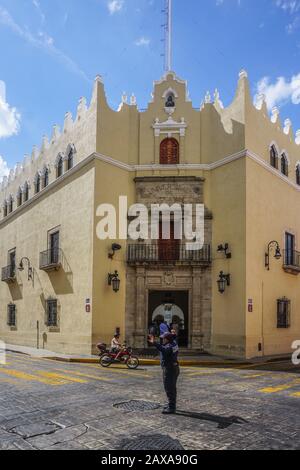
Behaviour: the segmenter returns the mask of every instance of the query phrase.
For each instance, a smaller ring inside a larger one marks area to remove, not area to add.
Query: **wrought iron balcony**
[[[300,252],[293,250],[285,250],[283,254],[283,269],[287,272],[296,275],[300,274]]]
[[[55,249],[50,249],[40,253],[40,269],[46,271],[50,271],[59,270],[62,264],[62,250],[58,248],[53,248]]]
[[[10,265],[3,268],[2,269],[2,274],[1,279],[3,282],[10,283],[14,283],[16,279],[16,268],[14,265]]]
[[[194,264],[211,265],[211,249],[210,245],[204,245],[201,250],[187,250],[186,243],[161,243],[151,244],[144,243],[134,244],[129,244],[127,248],[127,262],[130,264],[173,264],[177,263],[186,264]]]

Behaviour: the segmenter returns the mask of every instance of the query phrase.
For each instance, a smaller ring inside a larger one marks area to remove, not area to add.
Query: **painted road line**
[[[54,369],[54,370],[63,372],[68,374],[70,373],[77,376],[89,378],[94,380],[107,382],[111,382],[111,379],[88,374],[79,372],[66,370],[62,369]]]
[[[259,392],[264,393],[268,393],[268,394],[281,392],[282,391],[288,390],[296,386],[300,385],[300,380],[296,380],[287,384],[283,384],[281,385],[268,387],[263,389],[259,390]]]
[[[96,369],[99,371],[110,373],[115,373],[127,375],[132,377],[143,378],[152,378],[152,376],[148,374],[142,373],[141,373],[138,371],[131,371],[131,372],[124,369],[117,369],[112,367],[108,368],[102,368],[100,365],[98,366],[90,364],[86,364],[82,367],[87,367],[91,368]]]
[[[5,370],[1,370],[1,374],[9,375],[9,376],[29,382],[36,382],[43,383],[43,384],[55,386],[60,384],[59,382],[52,379],[48,379],[37,376],[20,371],[11,369],[7,369]]]
[[[297,393],[294,393],[290,395],[291,397],[300,398],[300,392],[295,392]]]
[[[24,388],[24,383],[21,385],[23,386],[21,386],[20,381],[13,379],[8,378],[10,377],[0,377],[0,382],[3,382],[8,383],[17,387],[20,387]]]
[[[66,375],[62,374],[58,374],[53,372],[39,371],[37,371],[38,374],[44,377],[55,380],[59,380],[60,379],[66,382],[72,382],[84,384],[88,382],[87,381],[82,379]]]

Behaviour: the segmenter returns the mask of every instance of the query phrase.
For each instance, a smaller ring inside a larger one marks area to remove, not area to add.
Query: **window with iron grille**
[[[273,145],[270,150],[270,163],[273,168],[278,169],[278,155],[275,146]]]
[[[286,176],[288,176],[289,170],[288,160],[285,154],[282,154],[281,159],[281,173]]]
[[[67,163],[67,170],[69,170],[73,168],[74,163],[74,159],[73,150],[71,150],[68,156]]]
[[[17,326],[16,325],[16,305],[14,304],[9,304],[7,310],[7,322],[8,326],[13,327]]]
[[[58,325],[57,303],[57,300],[55,299],[50,299],[48,300],[47,301],[47,326],[52,327],[57,327]]]
[[[289,328],[290,326],[290,319],[291,301],[284,297],[285,298],[279,299],[277,301],[277,328]]]

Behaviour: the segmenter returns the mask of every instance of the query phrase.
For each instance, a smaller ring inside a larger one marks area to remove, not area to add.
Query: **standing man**
[[[161,361],[161,365],[163,370],[163,381],[165,390],[168,400],[168,405],[164,409],[162,413],[165,414],[176,414],[177,388],[177,380],[179,376],[180,372],[178,360],[178,354],[179,350],[174,334],[166,332],[162,337],[162,344],[156,343],[154,337],[152,336],[149,337],[149,343],[154,345],[160,352]]]

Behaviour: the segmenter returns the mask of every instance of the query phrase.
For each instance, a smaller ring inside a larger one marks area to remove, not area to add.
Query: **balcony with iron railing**
[[[62,257],[63,259],[62,250],[59,248],[54,248],[47,250],[40,253],[40,269],[48,272],[49,271],[53,271],[58,270],[61,268],[62,264]]]
[[[287,272],[295,275],[299,275],[300,273],[300,252],[293,250],[284,250],[283,257],[283,269]]]
[[[15,265],[10,265],[2,268],[1,278],[2,282],[10,283],[14,283],[16,279],[16,269]]]
[[[128,264],[199,264],[207,266],[211,264],[211,249],[210,245],[204,245],[202,249],[196,250],[188,250],[185,243],[173,243],[175,242],[167,244],[161,243],[151,244],[144,243],[134,244],[129,244],[127,248],[127,260]]]

